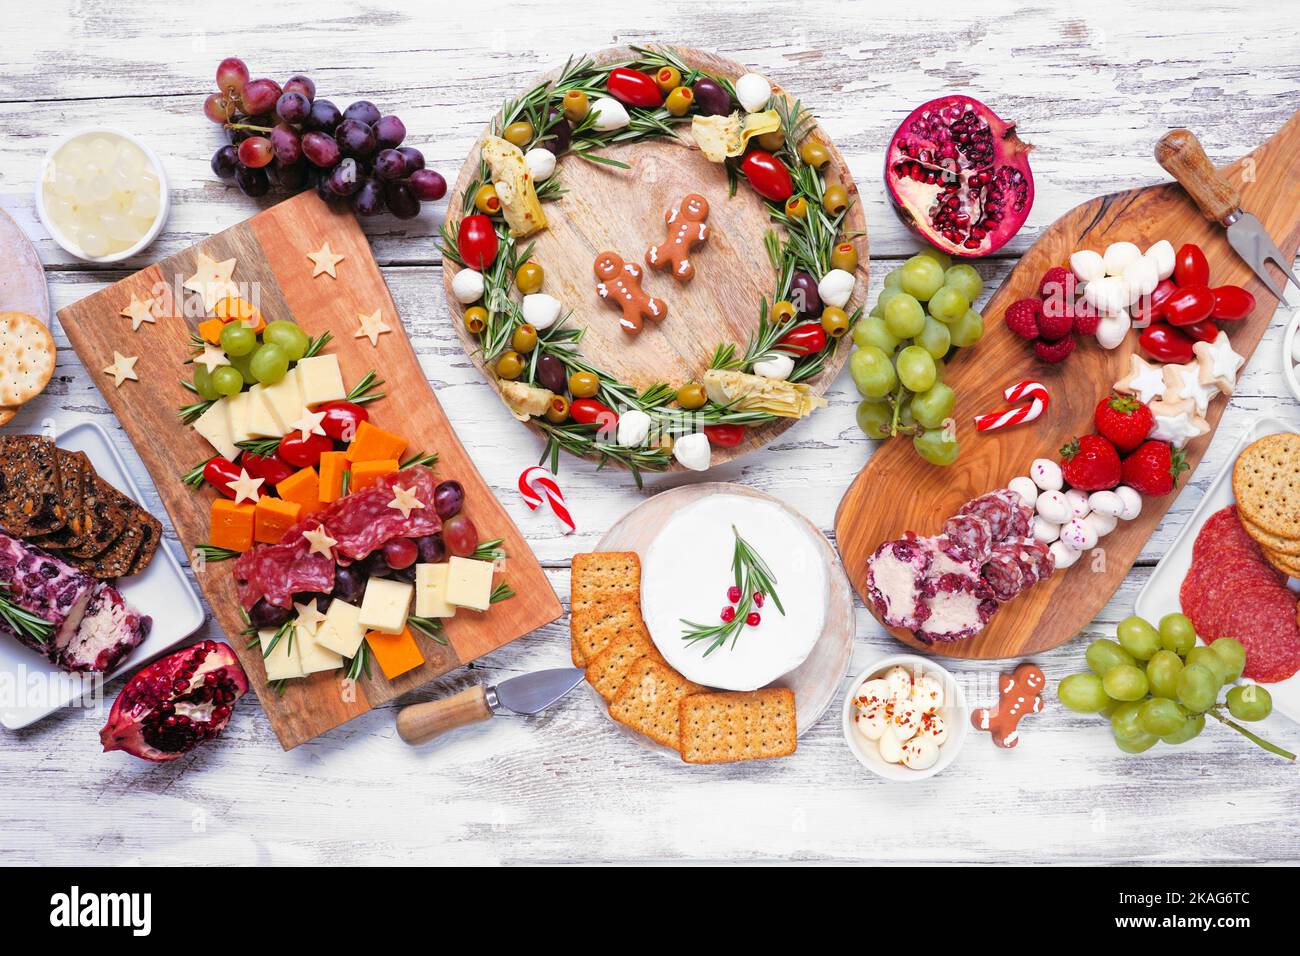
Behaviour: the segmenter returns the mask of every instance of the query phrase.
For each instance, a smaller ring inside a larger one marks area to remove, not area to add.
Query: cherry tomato
[[[712,446],[727,448],[738,446],[744,439],[746,430],[744,426],[731,424],[707,425],[703,430]]]
[[[1166,363],[1182,364],[1191,361],[1194,356],[1193,343],[1191,339],[1178,330],[1162,322],[1156,322],[1140,333],[1139,343],[1144,350],[1156,360]]]
[[[229,483],[239,477],[240,468],[229,460],[221,456],[214,456],[205,465],[203,469],[204,480],[215,488],[223,495],[233,498],[235,493],[229,488]]]
[[[786,333],[778,340],[777,345],[782,351],[795,356],[804,356],[820,352],[826,347],[827,339],[825,332],[820,323],[806,323],[796,326]]]
[[[1152,320],[1161,317],[1160,307],[1179,287],[1170,279],[1165,279],[1160,281],[1151,294],[1138,300],[1130,309],[1130,314],[1135,321],[1148,323]]]
[[[266,487],[270,488],[294,474],[296,470],[274,455],[270,456],[263,456],[245,451],[241,457],[239,463],[253,478],[263,478]]]
[[[1196,245],[1192,243],[1186,243],[1178,249],[1175,260],[1174,279],[1179,286],[1203,286],[1208,285],[1210,274],[1209,264],[1202,250]]]
[[[1215,297],[1207,285],[1189,285],[1180,287],[1162,303],[1159,314],[1172,325],[1177,326],[1189,325],[1209,318],[1215,307]]]
[[[476,214],[463,217],[459,225],[457,246],[459,254],[467,266],[481,272],[486,271],[495,260],[498,250],[498,239],[491,220],[485,215]]]
[[[368,412],[363,406],[350,402],[339,400],[318,405],[316,411],[326,413],[320,424],[328,437],[339,441],[351,442],[360,423],[368,420]]]
[[[575,421],[582,424],[598,423],[602,430],[612,428],[617,425],[618,416],[612,409],[600,402],[590,398],[582,398],[573,400],[570,406],[570,417]]]
[[[790,173],[783,163],[770,153],[762,150],[753,150],[746,155],[740,165],[740,169],[756,192],[761,196],[774,202],[783,202],[793,194],[793,187]]]
[[[303,441],[300,431],[293,431],[280,440],[277,452],[278,457],[286,463],[296,468],[313,467],[318,466],[322,454],[333,449],[333,441],[329,436],[311,434]]]
[[[1210,343],[1214,342],[1219,332],[1218,326],[1211,320],[1208,319],[1182,327],[1179,330],[1194,340]]]
[[[642,72],[619,66],[610,71],[607,83],[608,92],[616,99],[631,106],[650,109],[662,106],[664,94],[653,77]]]
[[[1238,286],[1226,285],[1213,288],[1214,307],[1210,318],[1226,321],[1236,321],[1246,318],[1255,308],[1256,300],[1252,293]]]

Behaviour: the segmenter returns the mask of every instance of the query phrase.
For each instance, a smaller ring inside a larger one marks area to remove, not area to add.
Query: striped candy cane
[[[1004,390],[1004,397],[1011,403],[1026,403],[1000,412],[978,415],[974,419],[977,430],[983,432],[996,430],[1037,419],[1046,409],[1050,402],[1050,396],[1047,389],[1042,383],[1031,380],[1024,380]]]
[[[535,512],[545,504],[561,526],[563,535],[572,533],[576,527],[554,475],[546,468],[540,465],[525,469],[518,478],[518,489],[530,511]]]

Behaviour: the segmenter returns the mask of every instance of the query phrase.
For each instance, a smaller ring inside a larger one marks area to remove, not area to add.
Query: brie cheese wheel
[[[701,499],[675,513],[653,539],[643,558],[641,595],[643,618],[653,641],[668,663],[689,680],[717,689],[748,691],[765,686],[798,667],[806,659],[823,630],[829,585],[824,553],[815,532],[773,502],[738,495],[718,494]],[[758,610],[762,621],[755,627],[743,626],[733,646],[731,641],[706,656],[708,641],[689,643],[682,638],[687,629],[684,620],[712,626],[728,603],[728,589],[734,585],[732,566],[735,542],[732,526],[769,566],[785,614],[780,613],[770,594]]]

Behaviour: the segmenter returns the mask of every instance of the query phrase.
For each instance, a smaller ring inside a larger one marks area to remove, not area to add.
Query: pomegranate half
[[[899,217],[930,244],[954,256],[967,258],[988,255],[1003,246],[1023,225],[1033,204],[1034,186],[1027,156],[1032,148],[1017,137],[1014,122],[1004,121],[983,104],[970,97],[955,94],[931,100],[914,110],[897,129],[886,152],[885,179],[890,198]]]
[[[121,690],[100,736],[105,751],[121,750],[146,760],[160,762],[175,760],[202,743],[217,736],[228,724],[234,703],[248,691],[248,680],[232,649],[225,643],[206,640],[157,660],[134,675]]]

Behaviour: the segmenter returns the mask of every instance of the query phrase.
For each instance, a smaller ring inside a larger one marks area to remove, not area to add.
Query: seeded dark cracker
[[[144,543],[144,533],[141,525],[129,523],[123,532],[100,553],[90,558],[73,558],[72,563],[88,574],[100,580],[124,576],[129,572]]]
[[[66,555],[81,559],[93,558],[108,549],[126,530],[131,517],[137,508],[136,504],[96,474],[87,488],[89,493],[83,511],[83,519],[86,526],[81,546],[66,550]]]
[[[63,526],[62,508],[59,502],[59,476],[57,450],[52,440],[35,435],[0,435],[0,522],[10,533],[22,537],[50,534]]]
[[[795,752],[797,745],[795,696],[788,688],[769,688],[750,692],[717,692],[684,696],[679,703],[680,727],[680,751],[685,762],[702,764],[730,762],[786,756]]]
[[[130,567],[125,573],[128,576],[137,574],[145,569],[153,558],[159,546],[163,531],[161,522],[140,508],[136,517],[142,536],[141,546]]]
[[[59,503],[62,510],[63,526],[56,531],[33,540],[34,544],[47,549],[62,550],[78,546],[81,542],[79,531],[85,496],[84,491],[90,474],[94,473],[84,453],[56,449],[59,474]]]

